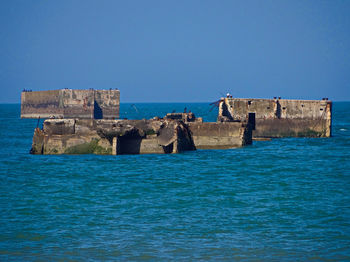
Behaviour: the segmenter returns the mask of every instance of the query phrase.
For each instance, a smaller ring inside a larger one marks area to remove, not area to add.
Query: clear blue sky
[[[233,1],[190,1],[157,1],[77,0],[37,1],[0,0],[0,103],[19,103],[21,89],[43,90],[67,88],[81,89],[86,88],[105,89],[118,87],[121,91],[121,102],[212,102],[228,91],[237,97],[273,97],[313,99],[328,97],[333,100],[350,100],[350,1],[306,1],[300,0],[284,1]]]

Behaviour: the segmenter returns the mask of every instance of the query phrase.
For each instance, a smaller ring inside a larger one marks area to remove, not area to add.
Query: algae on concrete
[[[73,146],[65,149],[64,153],[67,154],[101,154],[103,155],[112,153],[112,148],[105,148],[101,146],[98,144],[100,140],[98,139],[92,139],[91,142],[87,143],[85,143]]]

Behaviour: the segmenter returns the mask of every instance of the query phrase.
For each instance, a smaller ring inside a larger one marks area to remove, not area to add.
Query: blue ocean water
[[[215,261],[219,260],[236,261],[310,261],[344,261],[350,259],[350,102],[335,102],[333,106],[333,138],[289,138],[255,142],[252,146],[226,150],[202,150],[171,155],[124,155],[118,156],[76,155],[42,156],[29,154],[33,132],[38,120],[20,119],[20,105],[0,105],[0,261],[45,261],[70,260],[89,261],[102,260],[143,261],[196,260]],[[121,117],[134,118],[148,118],[175,110],[182,111],[185,107],[208,121],[215,121],[217,112],[207,104],[188,104],[121,104]]]

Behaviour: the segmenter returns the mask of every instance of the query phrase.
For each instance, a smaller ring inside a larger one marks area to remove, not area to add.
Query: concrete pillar
[[[113,137],[112,150],[112,155],[117,155],[118,153],[118,139],[117,137]]]
[[[327,118],[326,125],[326,137],[330,137],[332,134],[331,135],[332,123],[332,118],[331,114],[332,110],[332,102],[327,102],[326,109],[326,120]]]
[[[218,114],[218,120],[221,116],[222,118],[222,114],[223,112],[222,108],[224,101],[220,101],[219,103]]]
[[[175,154],[175,153],[179,153],[178,146],[178,142],[176,139],[173,143],[173,149],[172,153]]]

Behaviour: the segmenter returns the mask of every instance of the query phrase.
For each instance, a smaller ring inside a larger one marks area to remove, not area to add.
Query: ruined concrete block
[[[251,114],[256,120],[255,130],[253,132],[253,137],[327,137],[331,136],[332,114],[332,102],[327,100],[300,100],[278,99],[250,99],[228,98],[223,98],[220,102],[219,107],[218,122],[233,121],[241,121],[248,118]]]
[[[244,146],[252,143],[251,138],[251,128],[247,125],[243,125],[242,122],[233,122],[217,123],[205,122],[203,123],[189,123],[189,126],[194,143],[197,149],[224,149]]]
[[[32,147],[30,151],[31,154],[43,154],[44,152],[43,147],[44,149],[44,145],[45,135],[44,131],[38,128],[37,127],[34,131]]]
[[[182,116],[177,120],[169,118],[162,119],[160,118],[148,120],[118,120],[72,119],[49,119],[44,121],[43,126],[43,130],[36,129],[33,138],[32,153],[37,154],[111,154],[115,155],[124,154],[152,154],[177,153],[185,151],[206,148],[214,149],[231,148],[251,144],[251,126],[244,122],[208,123],[204,123],[200,121],[184,122]]]
[[[50,119],[43,122],[43,129],[46,134],[53,135],[73,134],[75,133],[75,120],[73,119]]]
[[[84,90],[62,89],[60,90],[41,91],[31,92],[22,92],[21,97],[21,118],[73,118],[96,119],[111,119],[119,117],[120,93],[119,90]]]
[[[36,129],[33,140],[32,153],[41,154],[146,154],[175,153],[195,149],[189,133],[189,129],[181,121],[165,120],[87,120],[61,119],[51,119],[44,121],[44,130]]]

